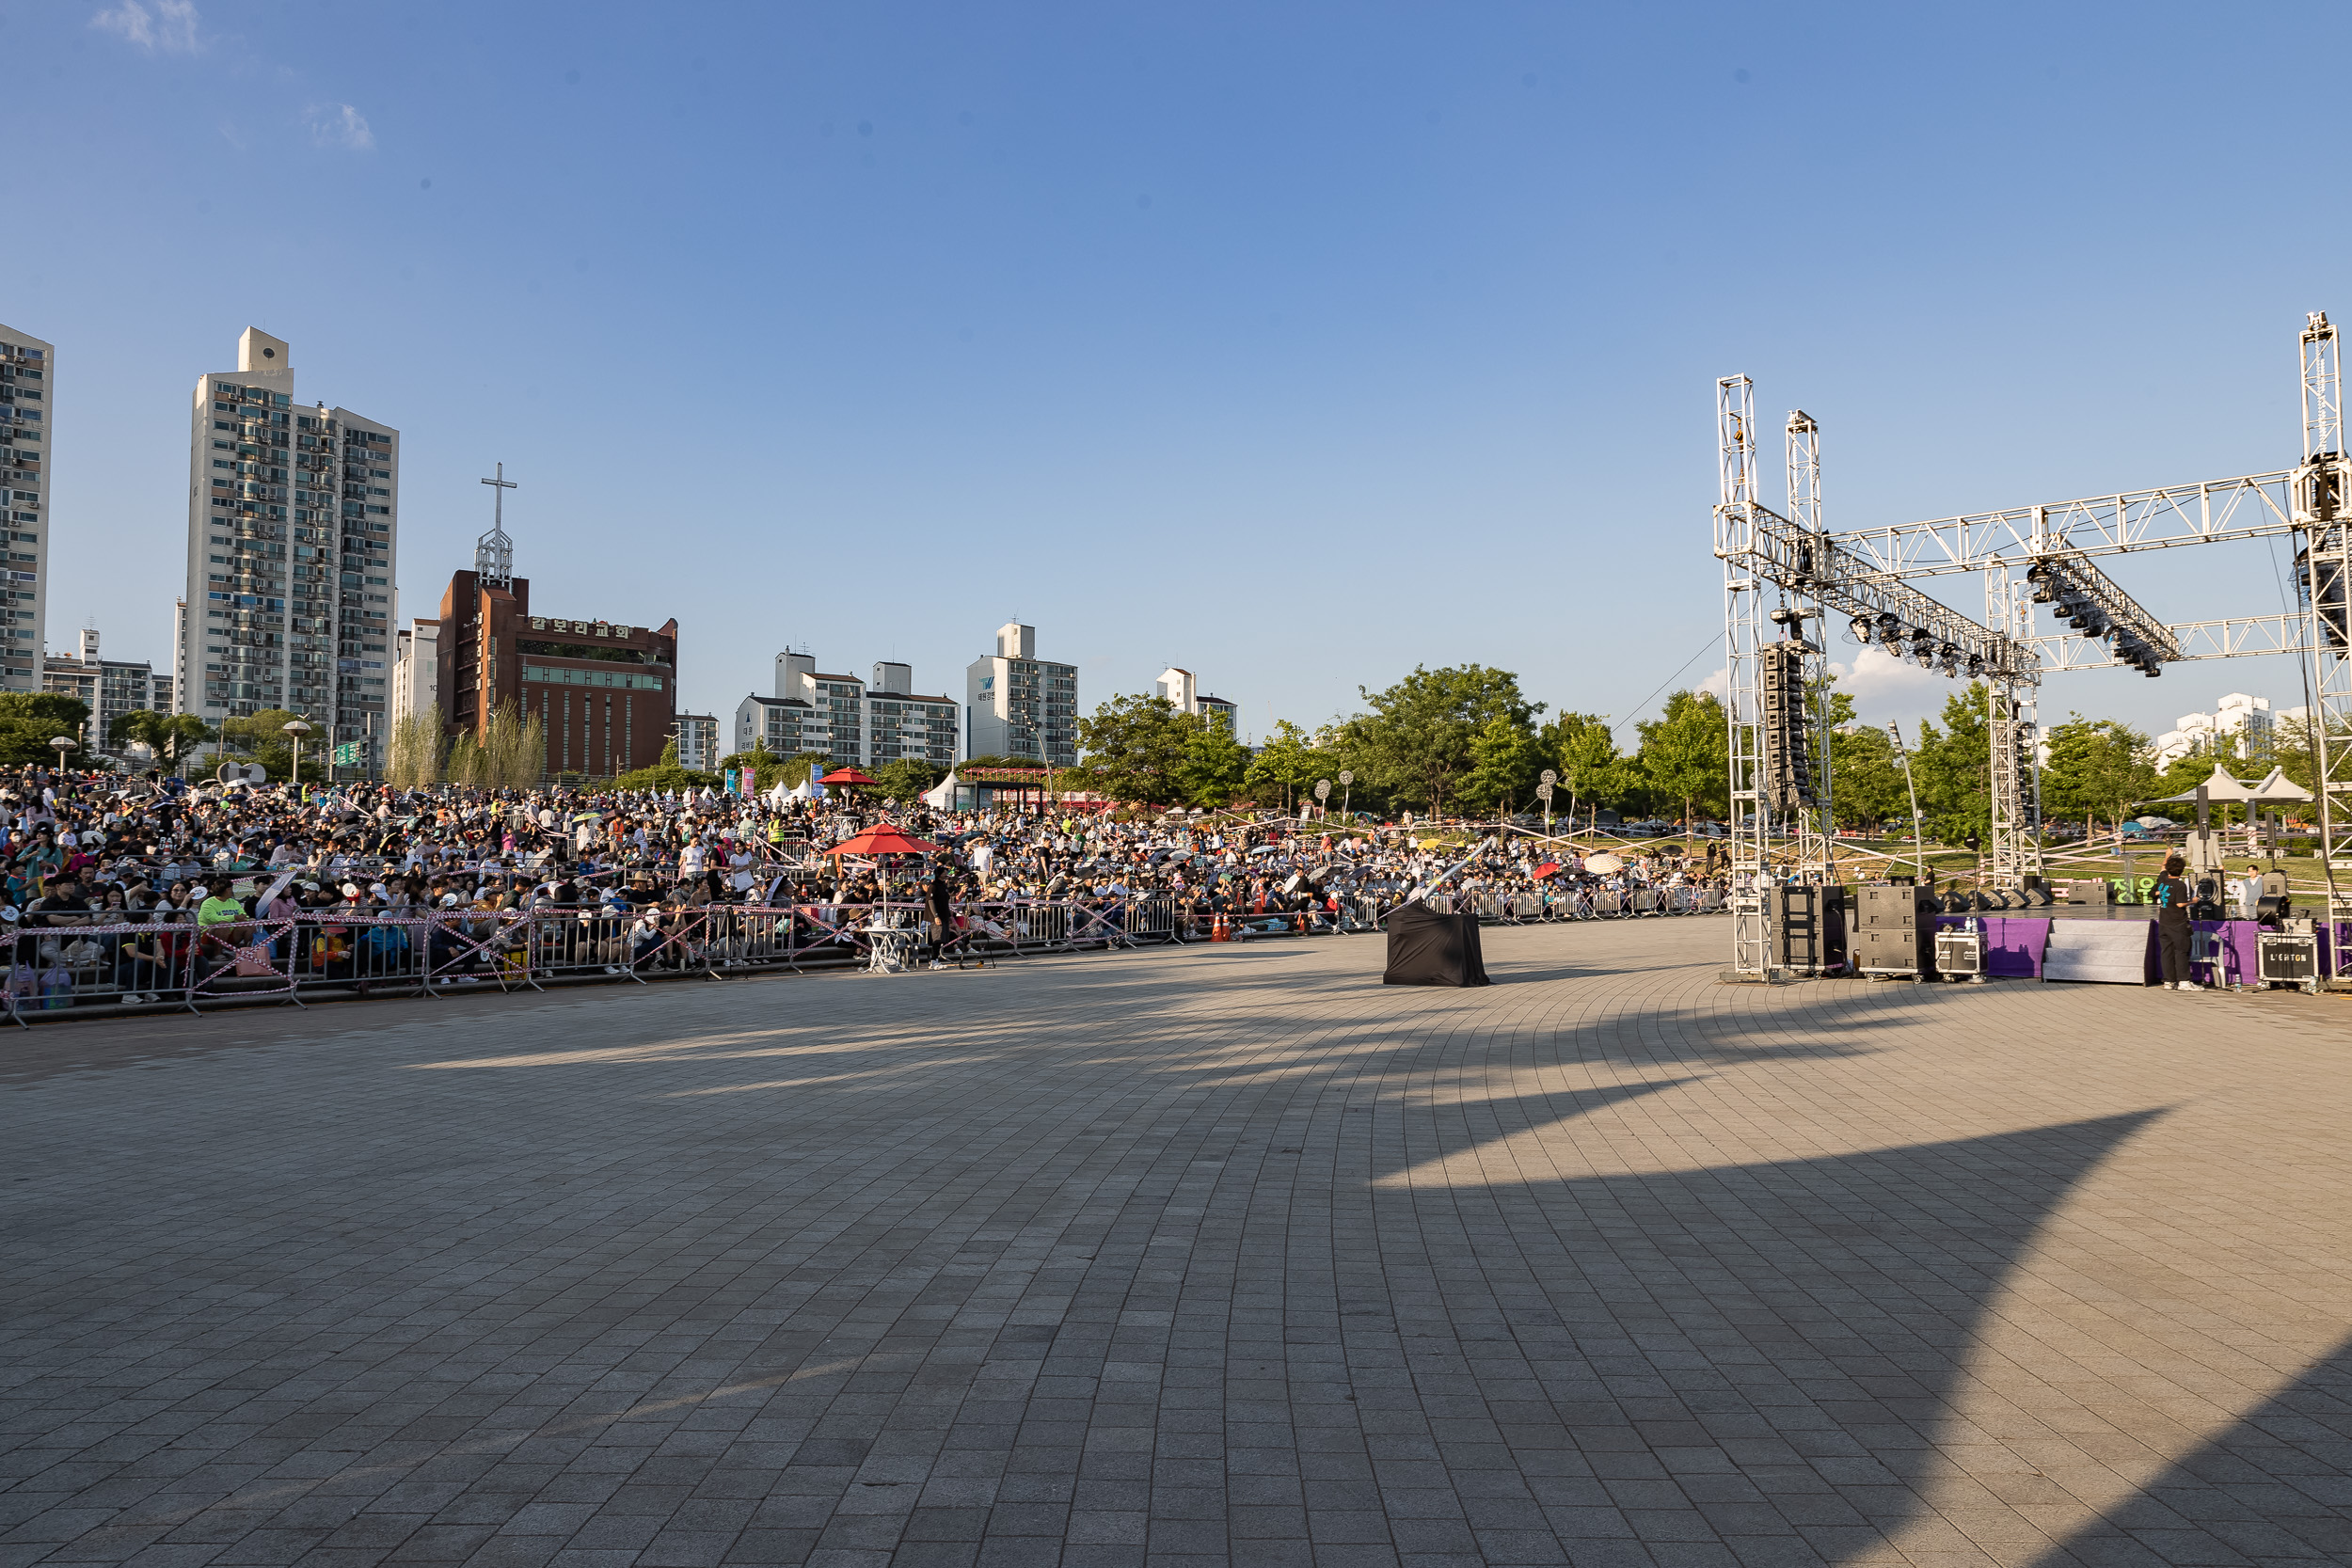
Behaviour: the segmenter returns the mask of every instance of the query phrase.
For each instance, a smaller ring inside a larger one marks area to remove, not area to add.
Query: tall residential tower
[[[975,661],[967,668],[967,757],[996,756],[1035,759],[1059,767],[1076,766],[1076,667],[1037,658],[1034,628],[1014,621],[997,629],[995,654]]]
[[[42,690],[48,531],[52,496],[44,475],[55,471],[50,462],[55,365],[53,345],[0,325],[0,488],[5,488],[6,548],[5,595],[0,605],[0,691],[33,692]]]
[[[176,695],[181,708],[213,722],[267,708],[290,708],[318,726],[317,741],[385,740],[396,561],[399,432],[342,408],[296,404],[288,343],[249,327],[239,340],[238,370],[200,376],[193,401],[186,604]]]

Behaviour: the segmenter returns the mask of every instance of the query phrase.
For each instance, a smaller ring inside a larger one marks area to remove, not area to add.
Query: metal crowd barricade
[[[1124,910],[1124,932],[1132,940],[1171,942],[1183,940],[1178,928],[1178,913],[1175,898],[1165,895],[1150,896],[1128,904]]]
[[[575,909],[558,909],[536,911],[532,924],[530,971],[540,979],[574,979],[599,976],[636,976],[630,932],[635,918],[611,911],[600,905],[584,905]]]
[[[421,930],[424,964],[423,976],[426,987],[495,981],[503,987],[520,983],[539,989],[532,975],[530,917],[521,911],[437,911],[417,924]]]
[[[462,909],[358,914],[310,911],[292,919],[245,919],[200,933],[187,918],[78,927],[24,927],[0,946],[10,958],[3,995],[16,1022],[142,997],[151,1004],[193,1007],[251,1000],[301,1001],[305,995],[443,995],[458,985],[495,983],[502,989],[780,969],[805,970],[871,964],[878,927],[897,955],[959,960],[1206,940],[1214,919],[1200,903],[1158,894],[1104,904],[977,901],[959,905],[943,946],[921,904],[691,906],[663,911],[658,922],[602,905],[498,911]],[[1482,919],[1584,918],[1720,911],[1724,899],[1713,888],[1510,895],[1438,893],[1429,901],[1437,912],[1473,908]],[[1378,929],[1384,899],[1371,892],[1349,892],[1305,911],[1244,911],[1226,917],[1235,936],[1252,938]]]

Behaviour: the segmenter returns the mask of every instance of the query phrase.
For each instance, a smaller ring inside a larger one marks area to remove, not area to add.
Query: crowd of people
[[[303,962],[364,975],[422,946],[428,973],[467,984],[513,960],[528,914],[577,916],[616,935],[572,939],[566,954],[613,974],[680,959],[675,932],[725,908],[784,910],[818,935],[875,920],[918,927],[931,961],[942,964],[1033,927],[1030,911],[1056,906],[1076,914],[1069,930],[1116,939],[1132,910],[1152,903],[1175,935],[1361,927],[1396,902],[1431,892],[1511,914],[1586,893],[1704,882],[1709,865],[1663,856],[1588,863],[1573,842],[1522,833],[1489,834],[1469,850],[1420,829],[1173,813],[1126,819],[1034,802],[957,813],[852,795],[827,799],[582,789],[400,791],[381,784],[220,786],[157,775],[79,774],[34,768],[0,777],[0,926],[16,927],[7,991],[14,1006],[73,1005],[76,991],[145,1002],[237,966],[282,974],[292,929],[332,926],[342,948],[304,936]],[[937,847],[930,852],[878,856],[829,853],[865,830],[885,823]]]

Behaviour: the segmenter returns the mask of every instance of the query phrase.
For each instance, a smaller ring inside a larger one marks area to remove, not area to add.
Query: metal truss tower
[[[1766,623],[1762,599],[1765,583],[1755,569],[1758,528],[1752,381],[1743,374],[1718,380],[1719,499],[1713,513],[1714,551],[1724,563],[1730,872],[1735,971],[1763,975],[1772,967],[1772,940],[1762,898],[1770,821],[1762,788],[1762,673],[1759,656]]]
[[[2294,484],[2294,523],[2299,531],[2296,555],[2296,578],[2311,660],[2312,700],[2306,721],[2316,763],[2314,787],[2320,820],[2322,861],[2329,891],[2329,918],[2352,917],[2352,879],[2339,879],[2338,872],[2352,872],[2352,615],[2347,615],[2347,591],[2352,589],[2352,515],[2345,504],[2352,496],[2352,467],[2343,441],[2340,345],[2337,329],[2323,311],[2311,313],[2300,341],[2305,459]]]
[[[1806,694],[1820,693],[1812,726],[1814,802],[1792,813],[1797,852],[1797,879],[1820,885],[1833,880],[1834,817],[1826,618],[1807,581],[1798,583],[1791,608],[1800,617],[1788,624],[1792,634],[1805,646],[1803,661]],[[1792,410],[1785,429],[1788,519],[1804,531],[1819,537],[1826,532],[1822,511],[1820,431],[1817,421],[1801,410]]]
[[[1988,735],[1990,771],[1990,835],[1986,866],[1991,882],[2002,891],[2023,888],[2026,876],[2041,876],[2038,681],[2012,677],[1988,680]],[[2032,601],[2024,579],[2010,578],[2006,565],[1996,560],[1986,574],[1986,626],[1997,635],[2022,644],[2032,638]]]
[[[1821,722],[1819,805],[1794,813],[1795,863],[1775,874],[1771,864],[1772,789],[1759,657],[1768,619],[1801,639],[1805,621],[1826,612],[1847,617],[1853,640],[1987,685],[1992,803],[1987,880],[2008,890],[2041,873],[2038,689],[2043,672],[2130,665],[2152,676],[2175,661],[2308,652],[2311,691],[2307,742],[2312,748],[2330,918],[2352,921],[2352,457],[2344,438],[2339,332],[2324,312],[2312,312],[2300,339],[2303,458],[2296,468],[1832,534],[1821,524],[1819,429],[1809,416],[1792,412],[1787,428],[1789,517],[1762,505],[1756,493],[1752,383],[1744,375],[1718,381],[1720,484],[1713,540],[1725,572],[1735,910],[1781,876],[1829,877],[1828,726]],[[2096,566],[2092,558],[2286,535],[2294,541],[2298,603],[2287,612],[2165,626]],[[1916,578],[1967,571],[1986,574],[1986,623],[1979,626],[1912,587]],[[1735,933],[1736,967],[1754,974],[1768,969],[1768,937],[1757,920]],[[2060,624],[2050,636],[2036,636],[2034,605],[2047,602]],[[1761,601],[1767,588],[1778,591],[1780,608],[1767,617]],[[1807,646],[1809,680],[1823,673]]]

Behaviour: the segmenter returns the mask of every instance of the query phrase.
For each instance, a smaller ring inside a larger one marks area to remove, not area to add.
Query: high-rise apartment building
[[[87,752],[117,752],[113,737],[114,722],[128,712],[142,711],[170,712],[172,678],[154,674],[150,661],[103,660],[100,655],[101,633],[93,628],[79,631],[74,656],[54,655],[44,658],[43,690],[77,698],[91,711],[84,744]]]
[[[1155,693],[1172,705],[1178,713],[1200,713],[1231,731],[1235,727],[1238,705],[1226,699],[1200,691],[1194,673],[1171,665],[1155,681]]]
[[[2153,761],[2161,768],[2185,756],[2226,750],[2244,758],[2265,754],[2272,745],[2275,726],[2269,700],[2243,693],[2230,693],[2220,698],[2214,712],[2199,712],[2180,716],[2175,728],[2157,736],[2153,744]]]
[[[419,619],[396,636],[391,690],[390,718],[395,721],[423,712],[438,700],[438,635],[441,624],[437,620]]]
[[[679,766],[697,771],[714,771],[723,755],[720,750],[721,727],[716,716],[710,715],[679,714],[675,721]]]
[[[878,766],[915,758],[946,768],[956,760],[957,705],[950,696],[914,694],[911,665],[885,661],[873,665],[871,685],[850,674],[819,673],[813,654],[787,651],[775,657],[774,697],[748,695],[738,707],[735,750],[762,748],[787,757],[802,753],[825,756],[834,765]]]
[[[0,690],[33,692],[42,690],[42,657],[45,645],[45,591],[50,542],[52,449],[56,351],[51,343],[0,325],[0,490],[7,504],[5,596],[0,601]]]
[[[237,371],[200,376],[193,404],[186,607],[176,663],[180,708],[213,723],[268,708],[292,709],[317,726],[314,743],[384,739],[394,624],[399,460],[399,432],[341,407],[297,404],[288,343],[250,327],[240,337]]]
[[[1034,627],[1009,622],[996,632],[996,652],[973,662],[967,669],[967,755],[1031,758],[1060,767],[1073,767],[1077,761],[1076,667],[1036,658]]]

